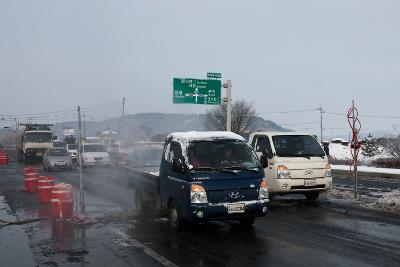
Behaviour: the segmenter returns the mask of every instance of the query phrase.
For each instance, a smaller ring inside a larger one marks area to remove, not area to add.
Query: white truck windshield
[[[102,145],[92,144],[88,145],[84,145],[84,149],[83,149],[85,153],[88,152],[106,152],[106,148]]]
[[[51,142],[52,140],[52,133],[40,132],[26,132],[25,134],[25,138],[26,142],[43,143]]]
[[[315,138],[311,136],[307,135],[278,135],[272,137],[273,142],[277,156],[284,157],[324,157],[325,154],[321,147]]]

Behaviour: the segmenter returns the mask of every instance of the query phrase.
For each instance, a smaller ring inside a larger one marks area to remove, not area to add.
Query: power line
[[[296,113],[300,113],[305,112],[316,111],[320,109],[309,109],[307,110],[299,110],[283,111],[263,112],[257,114],[281,114]]]

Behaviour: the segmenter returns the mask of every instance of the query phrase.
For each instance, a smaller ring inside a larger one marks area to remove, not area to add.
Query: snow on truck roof
[[[180,140],[188,142],[195,141],[220,140],[218,139],[228,140],[232,140],[245,141],[245,139],[241,136],[237,134],[231,132],[217,131],[208,131],[200,132],[194,131],[191,131],[187,132],[175,132],[168,135],[167,139]]]

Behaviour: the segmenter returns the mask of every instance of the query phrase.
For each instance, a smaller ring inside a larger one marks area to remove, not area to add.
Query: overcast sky
[[[221,72],[223,80],[231,79],[233,83],[233,99],[245,99],[254,103],[258,112],[264,117],[298,130],[318,131],[319,111],[283,114],[263,114],[268,112],[317,109],[320,105],[329,112],[346,113],[354,97],[361,114],[399,116],[400,54],[400,1],[337,0],[333,1],[260,1],[175,1],[167,0],[153,1],[81,0],[77,1],[3,0],[0,5],[0,114],[38,113],[72,109],[79,105],[88,107],[118,102],[125,96],[127,113],[152,112],[203,113],[207,107],[172,104],[172,77],[206,78],[206,72]],[[397,131],[400,119],[367,118],[360,116],[365,130]],[[326,113],[326,129],[327,134],[348,133],[345,117]],[[106,110],[90,112],[93,118],[111,117],[120,114],[121,106],[113,105]],[[65,118],[75,115],[66,111]],[[58,114],[58,121],[64,117]]]

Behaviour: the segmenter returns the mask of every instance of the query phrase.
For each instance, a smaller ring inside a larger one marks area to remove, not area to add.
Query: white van
[[[100,144],[93,144],[95,143],[89,144],[86,143],[82,145],[82,162],[84,167],[96,165],[108,165],[112,164],[110,155],[109,154],[104,146]]]
[[[328,163],[328,158],[321,146],[313,135],[293,132],[253,132],[249,138],[249,143],[253,148],[260,159],[268,161],[268,167],[264,169],[267,180],[269,184],[269,189],[271,194],[301,193],[305,195],[308,200],[316,200],[320,192],[328,190],[332,186],[331,167]]]

